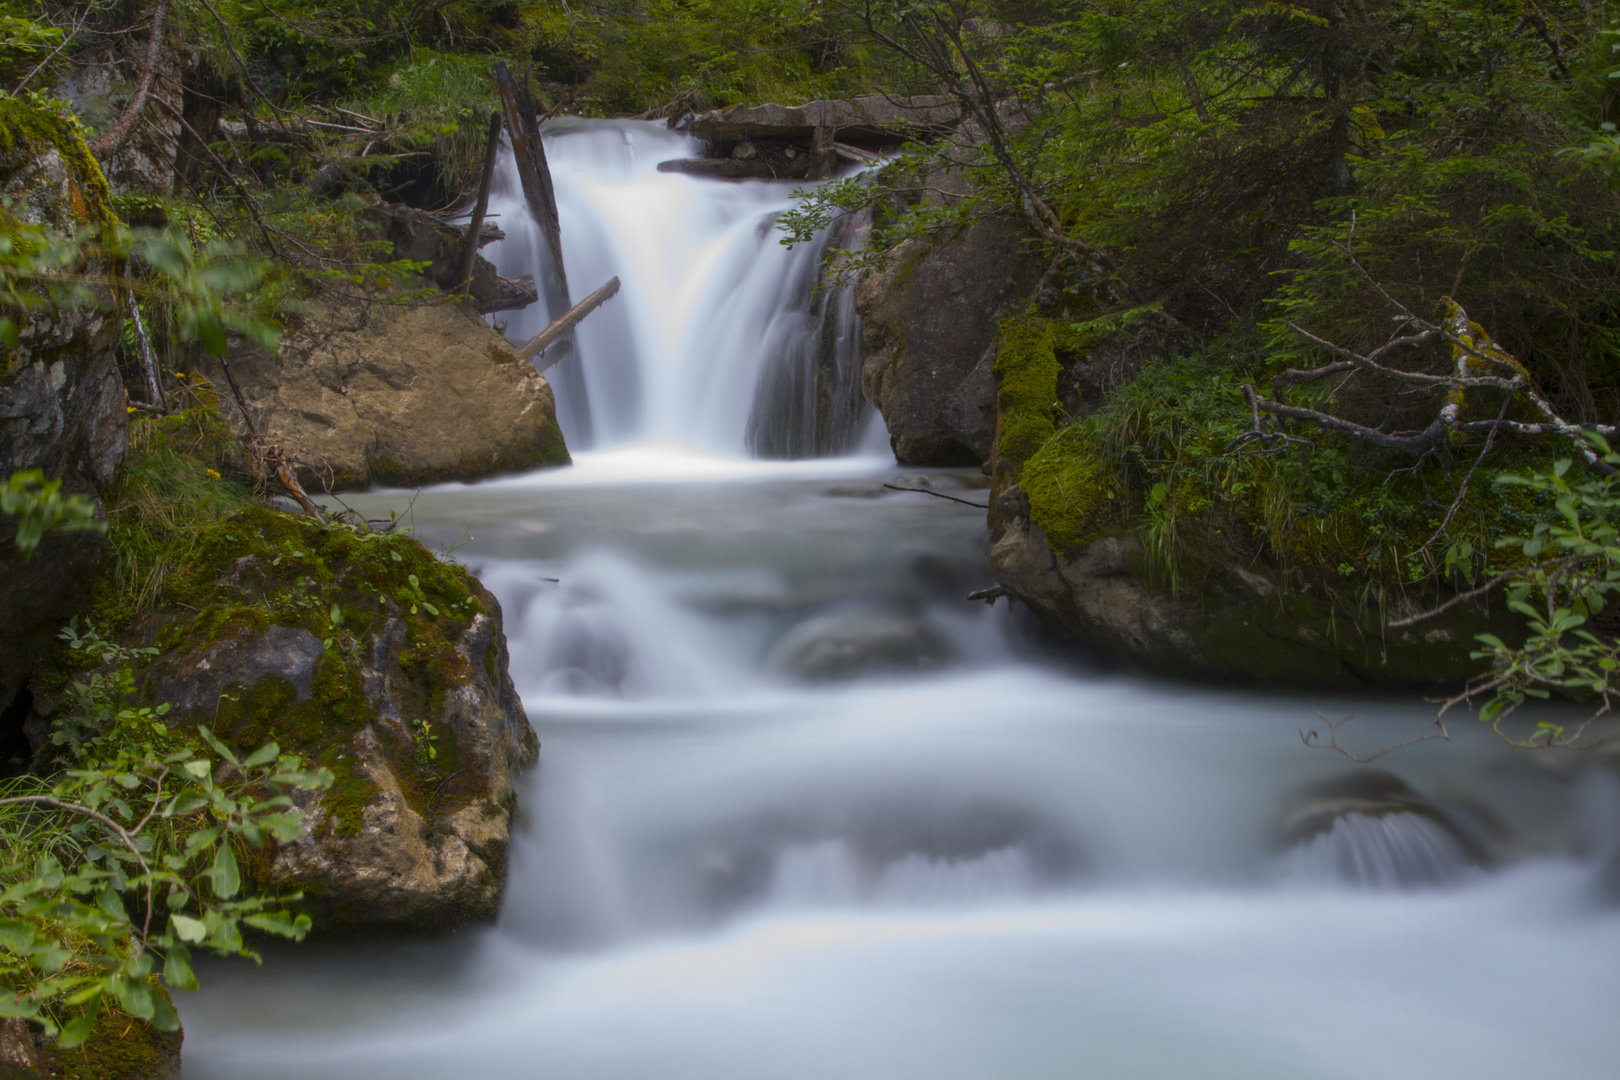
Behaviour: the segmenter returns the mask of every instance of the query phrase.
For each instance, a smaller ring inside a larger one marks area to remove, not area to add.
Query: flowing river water
[[[1348,813],[1291,831],[1309,790],[1369,775],[1339,756],[1303,748],[1297,730],[1354,711],[1346,736],[1369,748],[1424,730],[1423,702],[1235,692],[1120,675],[1055,648],[1021,612],[964,601],[988,582],[983,511],[882,486],[922,482],[884,453],[881,429],[855,408],[820,443],[844,456],[784,460],[757,433],[811,421],[764,384],[843,386],[852,355],[846,295],[810,292],[819,252],[781,249],[770,228],[790,185],[717,183],[655,172],[656,161],[694,151],[680,135],[622,121],[547,129],[575,294],[618,272],[625,291],[582,325],[577,354],[554,371],[576,465],[551,472],[347,500],[369,515],[407,508],[421,540],[457,550],[503,603],[514,677],[543,746],[520,799],[505,903],[498,924],[429,943],[379,941],[270,950],[264,965],[207,964],[202,994],[180,996],[191,1080],[507,1078],[1176,1078],[1610,1078],[1620,1066],[1619,786],[1596,764],[1514,753],[1464,719],[1450,743],[1424,743],[1381,760],[1432,812]],[[539,249],[506,177],[500,265],[532,268]],[[933,471],[929,483],[972,499],[977,472]],[[507,330],[517,340],[544,325],[544,312],[522,312]]]

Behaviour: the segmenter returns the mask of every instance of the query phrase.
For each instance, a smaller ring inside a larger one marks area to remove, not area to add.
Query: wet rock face
[[[862,319],[862,392],[882,412],[896,457],[902,464],[935,467],[982,463],[989,458],[995,436],[995,385],[991,370],[1002,309],[1031,295],[1043,268],[1024,248],[1025,228],[1009,216],[986,218],[950,237],[900,244],[885,272],[864,278],[856,290],[856,308]]]
[[[40,319],[24,327],[18,347],[0,353],[0,481],[21,470],[40,469],[47,479],[62,479],[64,491],[92,496],[116,481],[123,459],[128,429],[124,390],[113,356],[116,322],[96,314],[66,313],[53,320]],[[104,536],[94,533],[49,535],[26,562],[17,556],[14,519],[0,515],[0,646],[0,713],[4,712],[22,686],[33,663],[51,643],[57,628],[83,605],[94,572],[108,547]]]
[[[132,639],[163,650],[137,677],[143,700],[170,703],[169,723],[203,724],[244,753],[270,741],[334,772],[332,789],[299,793],[306,816],[300,839],[250,854],[249,869],[264,889],[303,892],[319,933],[381,926],[439,931],[494,916],[501,894],[518,774],[537,757],[538,744],[510,678],[499,604],[465,569],[440,562],[409,537],[359,533],[265,510],[251,510],[202,532],[193,563],[177,570],[162,608],[130,631]]]
[[[437,303],[408,308],[379,304],[317,307],[300,328],[286,333],[274,357],[244,344],[231,357],[232,368],[263,436],[300,462],[300,476],[313,490],[363,488],[377,482],[405,486],[457,480],[466,481],[570,461],[555,415],[554,396],[544,376],[519,358],[510,344],[464,305]],[[201,367],[227,398],[226,411],[236,420],[223,372],[209,361]]]
[[[1477,672],[1473,635],[1487,630],[1514,641],[1524,632],[1506,611],[1461,606],[1444,616],[1409,628],[1380,630],[1376,610],[1352,611],[1289,585],[1262,560],[1245,559],[1232,552],[1209,551],[1207,565],[1183,569],[1179,596],[1150,573],[1146,555],[1135,533],[1116,529],[1072,552],[1055,552],[1015,487],[1002,494],[996,505],[1011,521],[990,554],[990,573],[1014,596],[1075,641],[1129,667],[1183,677],[1270,687],[1451,691]]]

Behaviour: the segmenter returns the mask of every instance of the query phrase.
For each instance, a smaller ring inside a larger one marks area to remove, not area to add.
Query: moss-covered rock
[[[1522,638],[1523,630],[1502,606],[1461,605],[1442,617],[1405,628],[1386,628],[1376,607],[1358,607],[1351,598],[1325,597],[1292,581],[1265,561],[1244,559],[1234,551],[1211,548],[1200,566],[1183,568],[1180,589],[1174,591],[1152,569],[1135,530],[1110,525],[1088,543],[1060,549],[1026,510],[1016,515],[990,555],[990,570],[1008,591],[1075,640],[1133,668],[1171,675],[1274,688],[1454,690],[1480,668],[1470,657],[1476,633],[1490,631],[1509,641]]]
[[[73,115],[32,107],[14,98],[0,96],[0,194],[12,201],[8,211],[22,221],[48,225],[70,237],[82,226],[100,230],[117,224],[107,180],[87,146],[83,129]]]
[[[179,1074],[183,1031],[161,1032],[144,1021],[113,1010],[103,1010],[88,1039],[75,1049],[61,1049],[48,1042],[35,1049],[32,1069],[20,1069],[14,1074],[5,1073],[0,1064],[0,1080],[90,1080],[166,1080]],[[173,1003],[166,989],[154,977],[152,984],[154,993]]]
[[[134,675],[142,701],[170,703],[170,723],[206,726],[243,751],[273,741],[334,772],[331,790],[305,792],[305,831],[299,840],[250,854],[250,867],[264,889],[303,892],[318,931],[389,925],[438,930],[493,915],[499,903],[517,774],[539,748],[509,678],[498,603],[464,568],[439,560],[408,536],[357,530],[254,507],[197,527],[188,557],[165,576],[157,604],[127,627],[123,638],[160,649],[158,657]]]

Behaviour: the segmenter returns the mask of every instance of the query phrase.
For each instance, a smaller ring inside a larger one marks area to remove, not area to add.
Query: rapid
[[[1121,674],[1072,654],[1019,610],[964,600],[989,583],[983,510],[884,486],[921,486],[982,501],[978,471],[901,469],[858,395],[858,336],[848,289],[816,286],[821,247],[782,248],[775,226],[794,184],[718,182],[656,171],[657,162],[697,152],[690,139],[652,123],[562,121],[545,129],[575,296],[619,274],[622,293],[581,324],[576,352],[550,371],[575,466],[481,483],[344,497],[369,517],[406,514],[420,539],[471,566],[503,604],[514,679],[543,746],[520,799],[504,906],[497,924],[435,942],[373,941],[270,949],[263,965],[208,963],[202,993],[180,996],[188,1080],[762,1078],[1286,1078],[1610,1078],[1620,1062],[1620,785],[1603,769],[1565,757],[1514,753],[1468,718],[1452,722],[1452,741],[1415,745],[1378,761],[1428,810],[1326,814],[1367,768],[1302,744],[1299,732],[1354,713],[1342,737],[1369,749],[1425,731],[1431,709],[1420,700],[1238,692]],[[503,273],[533,272],[544,248],[506,161],[494,207],[507,239],[489,250]],[[523,341],[548,321],[541,305],[510,317],[508,338]]]

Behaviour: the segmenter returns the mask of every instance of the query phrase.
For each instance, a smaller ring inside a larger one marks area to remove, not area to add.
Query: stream
[[[520,797],[505,904],[497,924],[432,942],[365,941],[268,949],[262,968],[238,961],[198,964],[204,992],[180,995],[187,1080],[849,1078],[1612,1078],[1620,1060],[1619,786],[1608,772],[1549,755],[1515,754],[1469,718],[1456,720],[1451,741],[1417,744],[1378,762],[1435,813],[1344,813],[1315,829],[1291,828],[1302,804],[1370,774],[1336,754],[1304,748],[1298,730],[1355,713],[1343,736],[1365,749],[1423,732],[1430,713],[1421,700],[1246,693],[1120,674],[1057,645],[1021,610],[963,599],[989,583],[983,511],[883,485],[921,486],[982,502],[978,470],[908,470],[895,465],[880,424],[847,395],[859,368],[847,290],[812,290],[820,249],[782,249],[771,227],[793,184],[715,182],[656,172],[656,163],[697,149],[662,125],[571,121],[546,127],[574,294],[619,273],[623,292],[581,325],[576,353],[551,371],[575,466],[467,485],[344,496],[368,517],[405,513],[418,538],[471,566],[504,606],[513,677],[543,746]],[[531,272],[542,250],[506,169],[494,204],[508,239],[490,251],[504,273]],[[547,321],[537,308],[511,316],[507,336],[521,341]]]

